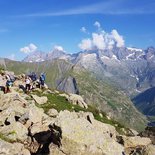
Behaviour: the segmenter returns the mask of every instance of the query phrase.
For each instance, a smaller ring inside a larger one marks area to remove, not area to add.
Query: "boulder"
[[[0,128],[0,133],[5,137],[11,141],[19,141],[23,142],[27,139],[28,131],[26,127],[22,124],[19,122],[14,122],[9,125],[6,125]]]
[[[58,115],[58,111],[55,109],[48,109],[50,110],[46,113],[51,117],[56,117]]]
[[[143,155],[154,155],[155,153],[155,145],[148,145],[145,149],[144,148]]]
[[[18,154],[25,155],[30,155],[30,152],[26,149],[25,149],[23,144],[17,143],[9,143],[5,141],[0,139],[0,154],[5,155],[20,155]]]
[[[133,155],[136,154],[143,154],[144,150],[147,146],[151,144],[151,140],[149,138],[139,137],[141,136],[128,137],[124,136],[123,138],[123,142],[122,140],[125,149],[125,153],[128,155],[129,154]]]
[[[40,96],[35,95],[31,95],[33,99],[34,99],[36,103],[41,104],[39,105],[47,103],[48,100],[46,96],[38,97]]]
[[[20,121],[25,122],[27,122],[28,119],[28,123],[25,124],[27,128],[31,127],[30,130],[31,130],[31,134],[34,135],[36,133],[43,131],[45,131],[49,129],[48,126],[52,121],[52,118],[45,114],[43,109],[41,108],[36,107],[35,104],[30,104],[27,108],[26,114],[25,112],[24,114],[20,119]]]
[[[27,112],[24,114],[27,115],[28,118],[31,122],[36,123],[43,121],[42,120],[42,115],[44,114],[44,110],[41,108],[36,107],[35,104],[30,104],[28,108],[27,107]]]
[[[24,110],[23,108],[24,104],[25,106],[28,105],[28,101],[25,100],[20,94],[16,92],[12,92],[12,93],[5,94],[1,94],[0,97],[0,104],[1,110],[6,109],[10,107],[13,109],[10,111],[14,111],[18,112],[19,110],[19,112]],[[20,109],[17,109],[18,108]]]
[[[82,107],[82,108],[86,108],[87,110],[88,106],[87,104],[86,104],[81,96],[76,94],[68,94],[70,95],[66,94],[58,94],[61,96],[65,97],[70,103],[74,105],[78,105]]]
[[[76,94],[70,94],[69,97],[69,102],[70,102],[75,105],[78,105],[82,107],[87,109],[88,107],[88,105],[86,104],[81,96]]]
[[[151,144],[151,140],[148,138],[137,136],[132,137],[128,137],[124,136],[123,138],[124,142],[124,147],[127,148],[136,148],[138,146],[146,146],[150,144]]]
[[[118,144],[115,140],[115,136],[116,132],[114,128],[110,125],[104,124],[95,120],[95,119],[91,118],[91,122],[85,118],[85,117],[78,113],[66,111],[61,111],[57,117],[57,119],[54,124],[55,125],[61,128],[62,133],[61,136],[62,136],[61,143],[62,145],[60,149],[66,154],[83,155],[104,155],[102,154],[109,155],[117,155],[115,154],[121,155],[124,150],[122,145]]]

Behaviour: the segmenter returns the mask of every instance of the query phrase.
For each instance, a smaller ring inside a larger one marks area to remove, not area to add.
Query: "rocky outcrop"
[[[40,97],[39,97],[36,95],[31,95],[32,97],[36,102],[36,103],[42,105],[40,104],[45,104],[48,100],[46,96]]]
[[[143,155],[154,155],[155,153],[155,145],[148,145],[145,149],[144,148]]]
[[[125,150],[125,153],[128,154],[141,153],[139,152],[143,153],[145,148],[149,145],[151,144],[151,140],[148,138],[144,138],[137,136],[133,137],[123,137]]]
[[[74,105],[78,105],[83,108],[86,108],[87,110],[88,106],[85,102],[83,98],[79,95],[75,94],[60,94],[60,96],[64,96],[68,101]]]
[[[62,136],[61,143],[60,152],[64,152],[65,154],[84,155],[104,155],[102,154],[111,155],[121,154],[124,150],[123,146],[122,146],[115,141],[116,132],[115,128],[110,125],[101,123],[97,121],[94,119],[88,119],[90,117],[90,113],[86,113],[85,115],[88,115],[87,120],[83,115],[84,114],[66,111],[61,111],[63,112],[60,112],[54,124],[55,125],[60,127],[62,132]],[[53,124],[50,125],[53,126]]]
[[[0,139],[0,154],[5,155],[19,155],[17,154],[26,155],[30,155],[30,154],[29,150],[25,149],[23,144],[19,143],[14,143],[12,144]]]
[[[56,117],[58,115],[58,111],[55,109],[49,109],[48,113],[47,114],[51,117]]]

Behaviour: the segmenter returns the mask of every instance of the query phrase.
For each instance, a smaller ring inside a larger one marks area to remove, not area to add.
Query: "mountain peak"
[[[39,62],[47,60],[46,59],[46,53],[41,51],[35,51],[31,53],[30,54],[22,60],[25,62]]]

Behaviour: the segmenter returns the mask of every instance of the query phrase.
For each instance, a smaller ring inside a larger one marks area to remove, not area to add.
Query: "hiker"
[[[25,93],[28,93],[30,90],[31,86],[30,82],[31,83],[30,77],[28,76],[26,76],[25,81],[26,84],[25,89]]]
[[[31,72],[29,76],[33,82],[37,80],[37,76],[35,72],[32,72],[32,74]]]
[[[36,87],[36,82],[37,84],[36,80],[37,82],[37,76],[35,72],[31,72],[28,76],[30,77],[32,82],[31,89],[37,88]]]
[[[12,92],[10,90],[10,88],[13,84],[13,82],[8,74],[6,76],[6,81],[7,79],[6,83],[5,92],[4,93]]]
[[[39,80],[40,80],[40,88],[44,89],[42,88],[44,88],[45,80],[45,73],[41,73]]]

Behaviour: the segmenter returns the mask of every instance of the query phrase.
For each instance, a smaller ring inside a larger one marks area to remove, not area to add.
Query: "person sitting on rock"
[[[30,85],[31,81],[29,77],[30,76],[26,76],[25,80],[26,86],[25,87],[25,91],[26,93],[30,92],[31,84]]]

